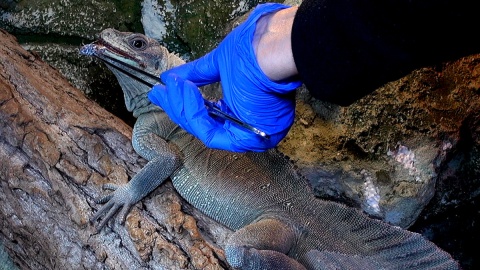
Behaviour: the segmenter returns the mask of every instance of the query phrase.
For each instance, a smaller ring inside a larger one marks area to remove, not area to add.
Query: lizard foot
[[[98,233],[107,223],[111,219],[116,215],[120,209],[120,214],[118,215],[118,219],[120,224],[124,224],[126,217],[129,212],[131,208],[137,201],[132,195],[132,191],[130,189],[130,185],[119,186],[112,184],[107,184],[102,187],[108,190],[113,190],[113,192],[107,195],[97,199],[94,199],[95,202],[100,204],[105,203],[90,219],[90,223],[94,224],[101,219],[101,217],[105,214],[104,218],[100,222],[96,227]]]

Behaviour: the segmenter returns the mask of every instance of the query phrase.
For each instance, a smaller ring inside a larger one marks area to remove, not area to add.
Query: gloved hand
[[[172,120],[201,140],[209,147],[239,152],[252,151],[264,151],[277,145],[285,136],[293,123],[295,111],[295,95],[293,90],[302,84],[298,81],[273,82],[262,71],[258,65],[252,44],[256,23],[262,15],[289,7],[281,4],[265,4],[257,6],[246,21],[234,29],[219,45],[216,49],[196,60],[164,72],[160,77],[167,87],[156,85],[149,94],[150,100],[164,109]],[[270,139],[266,139],[229,121],[223,121],[211,118],[205,108],[202,97],[197,87],[216,82],[221,81],[224,101],[227,106],[228,113],[270,135]]]

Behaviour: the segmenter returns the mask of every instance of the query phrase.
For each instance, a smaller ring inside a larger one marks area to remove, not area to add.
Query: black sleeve
[[[301,78],[314,97],[344,106],[348,105],[386,83],[398,79],[412,71],[413,69],[435,64],[480,52],[480,23],[476,1],[457,0],[453,1],[441,0],[306,0],[300,5],[294,20],[292,32],[292,48],[295,62]]]

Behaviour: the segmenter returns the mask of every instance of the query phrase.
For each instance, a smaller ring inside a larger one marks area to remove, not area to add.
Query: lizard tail
[[[317,220],[312,227],[310,234],[318,237],[310,238],[311,244],[305,247],[305,253],[300,260],[309,269],[340,269],[344,270],[353,269],[357,270],[364,269],[384,269],[441,270],[460,269],[459,263],[453,259],[451,255],[441,249],[420,234],[409,231],[369,217],[357,210],[340,204],[324,201],[310,207],[317,210],[314,214],[311,210],[307,215],[316,215]]]
[[[351,255],[325,251],[312,250],[306,254],[306,268],[314,270],[349,270],[372,269],[392,270],[394,269],[427,269],[431,270],[450,269],[459,269],[458,265],[452,263],[452,261],[440,260],[436,260],[436,258],[422,258],[422,260],[416,260],[406,259],[409,257],[403,257],[403,260],[409,260],[399,268],[398,260],[399,258],[392,258],[392,261],[387,261],[383,258],[374,255],[370,256]]]

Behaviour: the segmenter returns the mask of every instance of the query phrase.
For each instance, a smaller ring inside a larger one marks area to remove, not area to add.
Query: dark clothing
[[[292,34],[292,48],[295,62],[301,79],[314,97],[344,106],[348,105],[386,83],[400,78],[406,75],[414,69],[444,62],[480,52],[480,23],[476,1],[456,0],[369,0],[306,0],[300,5],[294,20]]]

